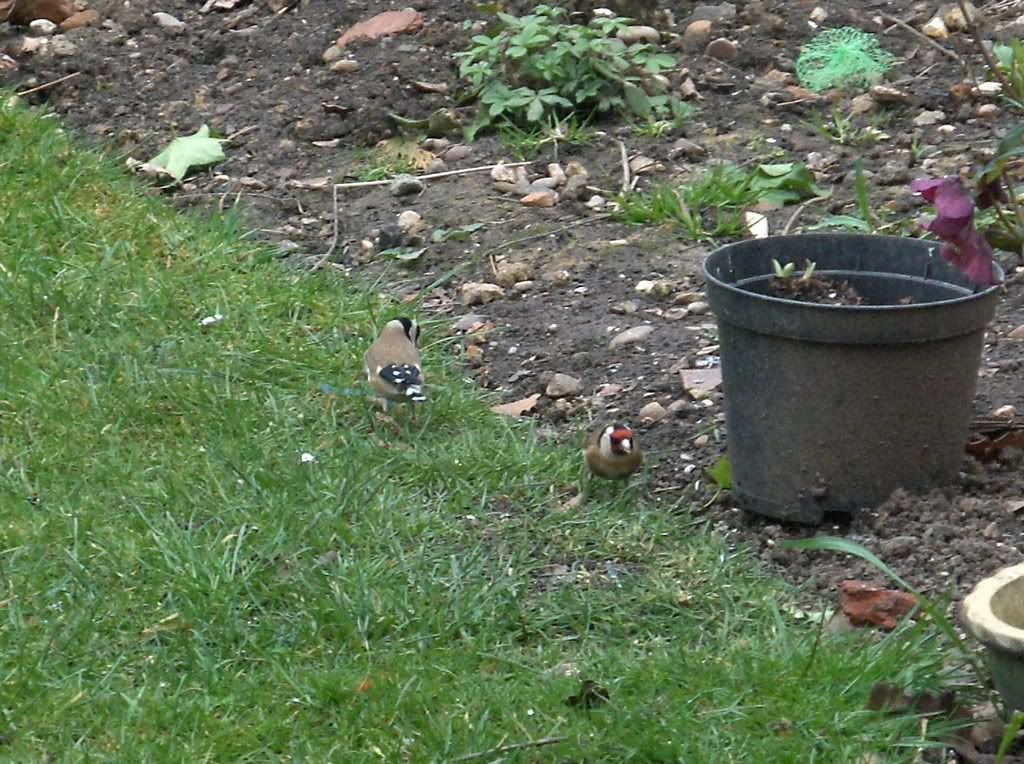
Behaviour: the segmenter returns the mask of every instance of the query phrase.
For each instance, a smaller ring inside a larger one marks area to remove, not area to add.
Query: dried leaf
[[[384,158],[399,162],[409,163],[418,170],[423,170],[435,160],[434,154],[422,148],[414,141],[398,138],[393,138],[379,143],[375,150],[378,155]]]
[[[680,376],[684,389],[693,397],[700,398],[717,388],[722,383],[722,375],[720,366],[704,369],[684,369],[680,371]]]
[[[878,626],[886,630],[890,630],[896,627],[899,621],[917,606],[917,598],[907,592],[892,590],[855,580],[844,580],[837,585],[841,595],[841,608],[854,626]]]
[[[746,226],[752,237],[756,239],[766,238],[769,234],[769,224],[766,216],[757,212],[747,211],[744,215]]]
[[[536,393],[528,397],[517,401],[493,406],[492,409],[497,414],[516,417],[521,416],[533,410],[540,397],[540,393]]]
[[[448,92],[450,87],[445,83],[433,83],[413,80],[412,83],[415,88],[421,92],[442,94]]]

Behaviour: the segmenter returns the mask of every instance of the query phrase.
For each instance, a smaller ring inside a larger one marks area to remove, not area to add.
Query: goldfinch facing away
[[[417,343],[420,333],[418,325],[409,318],[401,317],[388,322],[363,357],[368,381],[373,389],[383,398],[386,410],[389,401],[423,402],[427,399],[422,389],[423,379]]]
[[[624,425],[612,424],[602,429],[591,432],[587,439],[584,451],[585,463],[593,475],[606,479],[625,479],[643,464],[643,454],[632,430]]]

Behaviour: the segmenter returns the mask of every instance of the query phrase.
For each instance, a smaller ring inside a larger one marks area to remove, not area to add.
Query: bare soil
[[[1024,491],[1019,452],[1011,450],[985,466],[966,456],[959,484],[920,498],[897,493],[881,507],[813,529],[784,527],[734,510],[727,493],[717,494],[703,471],[725,453],[721,392],[693,401],[682,388],[679,371],[716,365],[716,324],[701,296],[700,262],[714,244],[682,240],[668,227],[627,227],[569,197],[548,209],[529,208],[494,188],[487,171],[427,182],[421,194],[396,199],[385,185],[340,192],[338,244],[331,250],[335,213],[329,184],[358,176],[371,146],[398,133],[390,114],[420,120],[445,107],[467,122],[474,108],[464,103],[453,53],[466,48],[475,23],[489,20],[483,5],[465,0],[413,0],[427,21],[420,32],[351,46],[358,72],[334,73],[320,56],[350,25],[381,11],[409,6],[403,2],[300,0],[280,14],[262,0],[238,3],[235,11],[201,14],[195,0],[144,1],[100,6],[102,25],[68,33],[78,51],[70,55],[17,55],[18,69],[0,73],[0,84],[26,89],[77,72],[74,78],[26,97],[31,103],[46,104],[78,130],[124,156],[148,160],[176,134],[191,133],[203,123],[231,139],[226,162],[167,192],[181,207],[220,211],[238,205],[261,236],[278,244],[294,261],[323,265],[349,278],[376,280],[399,297],[420,298],[419,309],[435,337],[465,314],[478,314],[489,331],[455,346],[480,384],[505,402],[542,392],[555,371],[582,379],[583,394],[560,402],[542,396],[533,413],[543,434],[575,450],[593,421],[628,420],[638,429],[649,456],[651,496],[669,511],[692,504],[716,532],[752,548],[792,581],[828,591],[845,578],[878,579],[868,566],[836,555],[785,552],[779,542],[821,533],[843,535],[865,543],[919,588],[962,595],[984,575],[1024,558],[1024,514],[1013,510]],[[1005,103],[994,120],[977,117],[980,102],[958,87],[963,73],[954,61],[895,26],[884,32],[874,19],[882,11],[920,27],[934,10],[905,0],[859,2],[776,0],[737,2],[735,18],[714,22],[714,34],[736,41],[738,54],[729,64],[674,46],[696,4],[679,0],[667,3],[676,25],[663,28],[662,48],[679,56],[680,68],[669,76],[675,89],[690,76],[699,94],[695,119],[658,137],[643,137],[619,122],[596,125],[602,132],[585,146],[547,145],[530,169],[540,174],[551,161],[579,161],[589,170],[591,186],[614,193],[622,186],[620,139],[631,156],[646,155],[663,168],[639,182],[684,182],[723,160],[743,165],[813,156],[818,186],[835,189],[831,199],[801,210],[793,231],[833,213],[854,213],[852,163],[862,158],[877,212],[913,217],[921,204],[908,190],[911,177],[951,174],[990,148],[1019,116]],[[827,27],[850,25],[879,33],[882,45],[900,58],[888,81],[907,93],[906,101],[855,119],[858,125],[875,124],[888,138],[831,142],[809,126],[814,115],[850,114],[849,97],[812,98],[779,83],[814,32],[807,20],[815,5],[828,11]],[[976,404],[978,417],[1008,403],[1024,409],[1024,344],[1006,336],[1024,322],[1024,286],[1012,278],[987,339]],[[432,230],[483,224],[467,241],[426,239],[424,256],[404,266],[378,254],[385,242],[404,243],[396,216],[412,208]],[[464,281],[492,281],[504,262],[521,263],[531,284],[486,305],[465,309],[458,290]],[[465,156],[434,169],[456,169],[514,159],[495,136],[485,136]],[[955,33],[942,43],[980,73],[984,68],[966,33]],[[1001,38],[1023,34],[1010,2],[988,20]],[[644,323],[654,330],[643,342],[610,351],[611,336]],[[670,409],[668,419],[643,425],[637,413],[654,400]],[[169,12],[187,24],[184,33],[172,34],[152,21],[155,11]],[[790,223],[796,208],[766,211],[773,233]],[[666,296],[635,291],[639,280],[671,281]],[[20,30],[0,27],[0,50],[18,51]],[[923,111],[943,111],[939,124],[915,128],[913,121]],[[508,2],[507,11],[523,11],[530,3]],[[360,242],[378,242],[368,254]]]

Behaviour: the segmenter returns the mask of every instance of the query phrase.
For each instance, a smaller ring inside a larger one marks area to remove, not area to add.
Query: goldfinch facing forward
[[[423,377],[417,344],[420,333],[418,325],[409,318],[401,317],[388,322],[364,356],[365,368],[369,384],[382,397],[386,411],[389,401],[424,402],[427,398],[422,389]]]
[[[584,454],[585,463],[592,474],[603,479],[625,479],[643,464],[643,454],[632,430],[624,425],[612,424],[602,429],[591,432],[587,439]]]

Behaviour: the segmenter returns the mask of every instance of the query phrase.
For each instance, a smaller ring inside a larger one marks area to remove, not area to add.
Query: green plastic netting
[[[796,73],[802,85],[813,92],[820,92],[832,88],[847,89],[868,87],[877,83],[896,61],[896,57],[881,48],[876,36],[852,27],[825,30],[803,47],[796,63]]]

